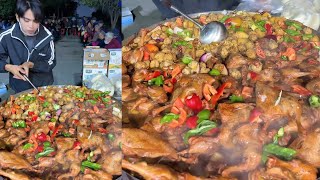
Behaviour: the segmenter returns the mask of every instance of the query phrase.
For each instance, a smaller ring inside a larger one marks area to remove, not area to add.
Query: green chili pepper
[[[316,108],[320,107],[320,97],[316,95],[313,95],[309,97],[309,102],[310,106]]]
[[[210,75],[215,76],[219,76],[221,74],[219,70],[215,69],[212,69],[209,73]]]
[[[174,33],[173,29],[169,28],[166,30],[166,33],[169,35],[175,34]]]
[[[106,103],[110,102],[110,98],[102,98],[102,100],[105,104]]]
[[[292,30],[293,29],[289,29],[285,30],[286,33],[292,36],[297,36],[302,34],[298,31]]]
[[[262,154],[261,159],[264,165],[267,161],[268,159],[268,157],[270,154],[266,152],[263,151]]]
[[[84,161],[80,164],[84,167],[87,167],[94,170],[100,170],[101,169],[101,165],[100,164],[91,162],[86,160],[87,161]]]
[[[43,144],[44,147],[47,148],[45,147],[50,147],[51,145],[52,144],[48,141],[45,141]]]
[[[183,31],[177,33],[178,35],[184,37],[184,38],[187,37],[191,38],[192,36],[192,35],[191,31],[187,30],[183,30]]]
[[[295,42],[295,41],[292,37],[288,36],[284,36],[284,42],[290,42],[288,43]]]
[[[149,86],[150,85],[154,85],[152,84],[159,86],[163,85],[164,81],[164,79],[162,75],[160,76],[159,76],[148,81]]]
[[[215,122],[208,120],[204,120],[200,122],[195,129],[190,130],[185,134],[183,138],[185,143],[188,144],[188,141],[190,137],[194,136],[201,135],[212,129],[217,127],[217,124]]]
[[[88,161],[91,161],[92,156],[93,158],[94,152],[92,150],[89,154],[89,156],[87,158]]]
[[[46,108],[48,107],[50,103],[47,101],[46,100],[43,104],[43,107]]]
[[[315,49],[320,50],[320,46],[314,46]]]
[[[287,61],[288,59],[288,57],[284,55],[283,56],[282,54],[281,59]]]
[[[94,105],[98,102],[94,100],[89,99],[91,100],[88,100],[86,101]]]
[[[197,114],[198,119],[198,123],[199,123],[204,120],[209,120],[210,116],[210,110],[206,109],[201,111]]]
[[[108,134],[108,138],[110,141],[114,141],[115,139],[115,138],[114,134],[110,133]]]
[[[63,136],[66,137],[70,137],[72,135],[68,132],[62,132]]]
[[[299,24],[293,21],[286,20],[285,23],[286,25],[295,27],[297,30],[302,30],[302,26]]]
[[[187,41],[178,41],[173,43],[173,47],[184,46],[189,47],[187,48],[192,48],[193,47],[191,43],[190,45]]]
[[[182,62],[185,64],[190,64],[188,63],[192,62],[193,58],[192,60],[192,57],[186,55],[182,58]]]
[[[75,94],[77,98],[84,98],[84,93],[79,91],[75,91],[77,92]]]
[[[222,17],[219,21],[222,23],[224,23],[229,17],[230,16],[226,15]]]
[[[302,34],[303,40],[308,40],[312,38],[313,38],[313,34],[304,34],[303,36]]]
[[[30,149],[30,148],[34,146],[32,145],[34,144],[28,143],[24,145],[23,148],[25,150]]]
[[[60,105],[56,104],[53,104],[54,111],[55,109],[56,111],[60,109],[61,108]]]
[[[46,156],[50,154],[55,151],[52,147],[45,147],[43,152],[38,153],[35,157],[36,157],[37,160],[40,156],[41,157]]]
[[[296,154],[297,152],[293,149],[282,147],[278,145],[271,143],[272,144],[265,145],[263,149],[263,151],[269,154],[271,154],[283,159],[288,160],[292,160]]]
[[[54,118],[51,118],[50,120],[51,122],[55,122],[58,121]]]
[[[175,119],[178,119],[179,117],[180,116],[173,113],[169,113],[167,114],[163,117],[161,118],[160,122],[161,124],[168,123],[169,123]]]
[[[273,138],[273,142],[274,144],[278,144],[278,141],[280,137],[281,139],[284,135],[284,128],[283,127],[279,129],[277,133]]]
[[[23,99],[29,102],[35,101],[36,99],[36,97],[33,97],[29,95],[26,95]]]
[[[243,102],[244,100],[242,96],[231,95],[229,98],[229,100],[233,103],[239,102]]]
[[[256,22],[256,24],[255,24],[257,28],[261,30],[263,32],[267,31],[266,30],[265,27],[266,21],[265,20],[261,20],[261,21]]]
[[[26,128],[26,122],[23,120],[19,120],[14,122],[13,121],[12,126],[14,128]]]

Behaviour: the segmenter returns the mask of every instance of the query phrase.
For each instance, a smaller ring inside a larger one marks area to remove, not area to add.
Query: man
[[[37,87],[41,86],[52,85],[54,81],[52,70],[56,64],[54,44],[52,35],[50,31],[40,24],[43,17],[41,9],[41,4],[39,0],[17,0],[16,9],[16,16],[17,22],[7,30],[0,34],[0,73],[9,72],[9,85],[16,93],[33,88],[26,80],[23,75],[28,76],[32,83]],[[9,64],[7,61],[9,56]]]

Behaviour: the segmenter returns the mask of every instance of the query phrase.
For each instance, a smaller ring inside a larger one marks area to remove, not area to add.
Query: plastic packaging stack
[[[109,95],[113,96],[115,91],[115,88],[113,84],[105,75],[101,74],[97,74],[96,76],[89,81],[86,81],[85,84],[88,88],[90,88],[104,92],[109,91],[110,91]]]
[[[311,28],[315,30],[319,30],[320,26],[320,0],[264,0],[242,0],[237,9],[238,10],[251,11],[255,12],[268,11],[274,14],[280,14],[286,18],[298,21]]]

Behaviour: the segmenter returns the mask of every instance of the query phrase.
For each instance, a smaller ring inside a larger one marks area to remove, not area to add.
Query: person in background
[[[42,25],[40,23],[43,18],[40,0],[17,0],[16,7],[16,16],[17,22],[7,30],[0,34],[0,73],[9,73],[9,85],[16,93],[33,88],[25,79],[24,75],[28,77],[33,84],[37,87],[43,86],[52,85],[54,81],[52,70],[56,65],[55,49],[52,35],[50,31]],[[9,56],[9,63],[7,61]]]
[[[94,31],[93,38],[92,36],[91,42],[94,42],[98,40],[99,34],[101,32],[106,33],[102,31],[100,25],[98,24],[97,23],[94,27]]]
[[[120,42],[117,39],[112,32],[109,32],[105,34],[105,38],[104,43],[106,44],[105,47],[107,49],[115,49],[120,48],[122,47]]]
[[[105,42],[105,34],[107,34],[103,31],[100,31],[97,41],[91,43],[93,44],[90,45],[95,46],[99,46],[100,48],[104,48],[106,44],[105,44],[104,40]]]

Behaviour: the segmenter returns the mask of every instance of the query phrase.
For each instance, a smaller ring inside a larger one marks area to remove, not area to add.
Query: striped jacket
[[[36,36],[35,45],[33,49],[29,50],[23,34],[18,23],[17,23],[5,31],[0,34],[0,74],[5,72],[5,67],[9,56],[9,64],[20,65],[27,61],[33,62],[34,66],[29,73],[29,78],[34,85],[38,87],[43,86],[50,85],[54,82],[52,70],[56,64],[55,51],[53,39],[51,32],[47,29],[44,26],[40,25],[38,34]],[[22,80],[15,79],[10,72],[9,81],[10,87],[17,93],[32,88],[29,83]]]

